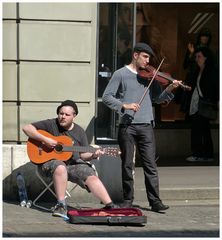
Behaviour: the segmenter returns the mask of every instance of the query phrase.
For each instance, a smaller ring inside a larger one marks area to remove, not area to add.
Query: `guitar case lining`
[[[116,225],[138,225],[142,226],[146,224],[147,222],[147,216],[144,215],[140,209],[136,208],[121,208],[105,209],[99,208],[101,209],[86,208],[88,209],[74,209],[68,210],[67,214],[69,218],[69,222],[73,224],[95,224]]]

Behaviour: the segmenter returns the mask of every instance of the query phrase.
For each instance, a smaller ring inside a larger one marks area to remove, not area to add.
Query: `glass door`
[[[110,79],[113,72],[118,69],[129,63],[131,59],[131,54],[133,42],[133,22],[134,4],[130,3],[121,3],[117,4],[111,3],[99,3],[99,52],[98,67],[99,65],[98,74],[98,90],[97,107],[96,130],[96,140],[99,141],[101,140],[108,141],[108,140],[115,141],[117,136],[118,120],[118,115],[113,111],[108,108],[102,101],[102,95]]]
[[[99,57],[98,93],[98,114],[96,128],[96,139],[116,139],[118,123],[118,115],[106,107],[101,100],[102,94],[113,72],[117,69],[122,67],[130,62],[132,45],[136,42],[144,42],[150,45],[154,51],[156,56],[150,59],[150,64],[156,68],[165,56],[165,60],[161,67],[160,71],[170,75],[174,78],[184,81],[186,78],[186,72],[183,67],[183,63],[188,43],[195,42],[200,31],[205,28],[210,30],[212,37],[210,46],[215,54],[217,61],[219,61],[219,31],[218,27],[219,19],[219,3],[160,3],[141,3],[103,3],[99,4],[100,16],[99,28],[100,32]],[[168,104],[153,104],[156,126],[168,126],[188,123],[186,119],[186,114],[182,108],[183,101],[189,98],[189,94],[179,87],[174,93],[176,97]]]

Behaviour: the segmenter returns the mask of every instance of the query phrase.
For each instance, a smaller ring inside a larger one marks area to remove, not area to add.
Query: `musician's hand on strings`
[[[102,149],[97,145],[91,145],[91,148],[92,146],[95,150],[95,152],[91,153],[93,152],[80,152],[80,156],[82,160],[86,161],[90,161],[94,159],[97,159],[98,160],[101,155],[105,154],[104,150]]]
[[[181,85],[182,81],[175,80],[169,85],[168,86],[166,89],[167,92],[171,92],[175,89],[179,87]]]
[[[45,136],[44,139],[43,144],[47,146],[47,147],[51,149],[55,147],[57,145],[57,141],[51,138]]]
[[[105,154],[105,152],[100,148],[98,148],[92,155],[92,159],[97,159],[98,161],[100,156]]]
[[[140,105],[137,103],[132,103],[128,104],[123,104],[122,107],[127,110],[134,110],[132,111],[136,112],[140,109]]]

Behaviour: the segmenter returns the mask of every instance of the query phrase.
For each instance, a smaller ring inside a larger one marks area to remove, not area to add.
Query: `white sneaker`
[[[207,158],[199,157],[191,156],[187,158],[186,157],[186,161],[193,162],[210,162],[214,161],[214,158]]]
[[[190,156],[186,158],[186,161],[192,162],[196,162],[199,161],[199,158],[194,156]]]
[[[214,158],[203,158],[203,162],[210,162],[214,161]]]
[[[61,217],[65,219],[67,218],[67,206],[66,206],[61,203],[57,203],[53,210],[52,216],[59,217]]]

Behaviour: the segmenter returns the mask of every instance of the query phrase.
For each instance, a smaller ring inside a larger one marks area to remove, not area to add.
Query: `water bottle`
[[[20,204],[22,207],[25,207],[28,201],[28,199],[25,185],[25,181],[23,177],[20,172],[17,175],[17,182],[18,190],[19,194]]]

